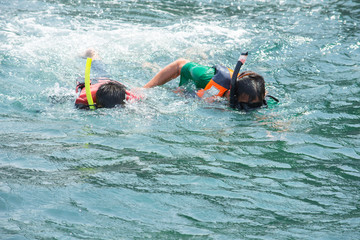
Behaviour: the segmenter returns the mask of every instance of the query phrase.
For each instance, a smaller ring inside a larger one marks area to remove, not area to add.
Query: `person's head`
[[[249,71],[245,71],[239,75],[236,85],[236,94],[238,102],[236,108],[241,109],[247,110],[249,109],[261,107],[264,103],[265,95],[265,83],[264,78],[260,75],[254,72]]]
[[[126,89],[124,85],[116,81],[109,81],[100,86],[96,93],[96,99],[97,107],[99,108],[103,107],[104,108],[111,108],[116,106],[117,105],[121,105],[125,103],[126,95]]]

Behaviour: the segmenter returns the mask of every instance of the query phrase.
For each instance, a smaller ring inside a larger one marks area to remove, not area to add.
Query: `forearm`
[[[169,65],[163,69],[152,78],[144,87],[145,88],[151,88],[157,86],[162,85],[179,76],[176,70],[171,64]]]
[[[184,59],[179,59],[174,62],[168,65],[164,68],[151,79],[148,83],[143,86],[145,88],[151,88],[157,86],[162,85],[168,82],[173,79],[177,78],[180,75],[182,66],[186,64],[188,61]]]

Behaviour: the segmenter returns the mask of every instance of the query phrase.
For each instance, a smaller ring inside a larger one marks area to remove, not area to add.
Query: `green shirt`
[[[181,70],[180,81],[179,86],[185,85],[189,83],[189,81],[193,82],[195,84],[196,88],[202,89],[206,87],[206,86],[213,77],[215,74],[215,68],[201,65],[197,63],[192,62],[188,62],[183,66]]]

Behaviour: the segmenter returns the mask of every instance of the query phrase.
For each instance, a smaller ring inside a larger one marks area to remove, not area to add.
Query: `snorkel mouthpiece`
[[[241,53],[241,54],[236,65],[232,76],[230,88],[230,107],[232,108],[236,108],[237,102],[237,93],[236,95],[237,89],[236,85],[237,83],[237,77],[240,70],[240,69],[245,62],[247,58],[248,54],[248,52],[244,52],[246,53]]]
[[[245,64],[246,58],[247,60],[248,52],[245,53],[242,53],[239,58],[238,61],[241,61],[242,64]]]

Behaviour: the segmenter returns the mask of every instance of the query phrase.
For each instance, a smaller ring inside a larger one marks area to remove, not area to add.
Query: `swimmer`
[[[94,104],[95,108],[111,108],[117,106],[122,106],[125,104],[126,100],[139,99],[140,97],[131,92],[126,89],[125,85],[124,85],[117,81],[110,79],[110,75],[104,70],[104,65],[99,56],[93,49],[90,49],[80,56],[83,58],[92,58],[92,63],[91,70],[97,77],[91,80],[90,89]],[[77,82],[76,92],[78,93],[78,97],[75,101],[75,106],[80,109],[90,109],[86,95],[85,82]]]
[[[196,95],[199,97],[204,99],[209,102],[212,102],[218,98],[224,98],[231,103],[231,94],[230,92],[233,70],[230,69],[221,65],[217,65],[213,67],[204,66],[194,62],[181,58],[171,63],[157,73],[148,83],[143,86],[145,88],[150,88],[164,84],[180,76],[179,88],[191,82],[197,87]],[[234,103],[229,105],[238,110],[249,110],[265,106],[267,106],[266,96],[272,97],[276,102],[278,99],[266,94],[264,77],[252,71],[246,71],[238,74],[237,79],[234,79],[235,87],[233,95],[237,97]],[[245,59],[242,63],[246,61],[246,56]],[[243,55],[247,56],[247,53]]]

